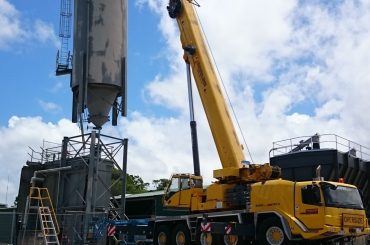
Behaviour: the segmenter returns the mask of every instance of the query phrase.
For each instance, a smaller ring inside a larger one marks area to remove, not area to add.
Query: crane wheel
[[[200,244],[203,245],[212,245],[212,242],[213,238],[211,233],[201,233],[200,236]]]
[[[188,227],[183,224],[178,224],[174,229],[172,233],[172,238],[173,244],[180,245],[189,245],[191,244],[191,240],[190,233]]]
[[[284,245],[288,244],[288,240],[284,232],[284,230],[279,219],[274,217],[264,219],[258,228],[257,239],[259,243],[257,244],[266,245]]]
[[[168,226],[166,225],[161,225],[156,228],[155,230],[155,234],[153,240],[153,244],[156,245],[171,245],[170,234],[170,230]]]
[[[227,245],[237,245],[238,243],[238,236],[236,235],[224,235],[224,244]]]

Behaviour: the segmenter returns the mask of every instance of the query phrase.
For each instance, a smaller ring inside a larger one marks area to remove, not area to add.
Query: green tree
[[[147,188],[149,187],[149,183],[145,183],[140,176],[136,175],[129,175],[128,173],[127,178],[127,183],[126,187],[127,193],[131,194],[147,192],[148,191]]]
[[[153,180],[152,182],[156,189],[157,190],[164,190],[170,182],[170,180],[168,179],[159,179],[157,180]]]
[[[140,176],[127,174],[126,177],[126,193],[129,194],[134,194],[143,193],[148,191],[147,188],[149,187],[149,183],[145,183]],[[122,183],[123,182],[119,181],[111,188],[111,191],[112,195],[116,196],[121,195],[122,191]],[[117,169],[113,168],[112,175],[112,183],[121,178],[121,172]]]

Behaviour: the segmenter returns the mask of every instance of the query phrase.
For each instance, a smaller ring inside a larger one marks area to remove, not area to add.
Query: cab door
[[[323,196],[322,197],[321,189],[318,185],[311,183],[307,184],[299,183],[295,183],[295,217],[301,221],[308,229],[319,229],[323,228],[325,221],[325,212]]]
[[[190,184],[190,177],[181,177],[180,180],[180,203],[180,207],[186,208],[190,208],[191,204],[191,196],[192,192]]]
[[[169,207],[177,207],[179,206],[180,196],[180,178],[178,177],[172,177],[171,180],[169,187],[167,188],[165,193],[163,197],[164,202],[164,206]]]

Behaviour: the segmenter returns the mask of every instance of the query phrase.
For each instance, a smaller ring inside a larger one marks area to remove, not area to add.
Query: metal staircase
[[[193,218],[189,218],[187,222],[188,222],[188,226],[190,231],[191,239],[193,241],[197,240],[196,239],[197,233],[198,218],[196,217],[191,217]]]
[[[61,75],[70,74],[72,70],[71,65],[71,61],[72,57],[69,50],[69,40],[71,37],[72,10],[72,4],[71,0],[61,0],[60,5],[60,15],[59,34],[61,45],[61,47],[57,54],[56,67],[56,75]]]
[[[59,243],[56,230],[54,224],[53,218],[51,213],[49,207],[39,207],[38,212],[44,237],[45,244],[55,244],[59,245]]]
[[[118,212],[117,213],[117,209],[116,207],[112,202],[111,200],[109,203],[109,208],[112,221],[113,220],[120,220],[121,218]]]

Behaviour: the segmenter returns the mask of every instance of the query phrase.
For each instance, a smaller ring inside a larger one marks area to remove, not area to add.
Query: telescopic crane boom
[[[274,169],[267,164],[263,165],[258,165],[250,164],[246,166],[242,164],[245,159],[242,146],[239,141],[223,94],[222,93],[219,80],[204,38],[200,26],[194,7],[195,1],[189,0],[170,0],[167,8],[169,13],[170,17],[176,19],[179,27],[182,46],[184,50],[184,57],[185,61],[190,63],[196,84],[207,118],[223,169],[214,170],[214,177],[220,180],[237,179],[248,181],[267,179],[274,175],[273,171]]]

